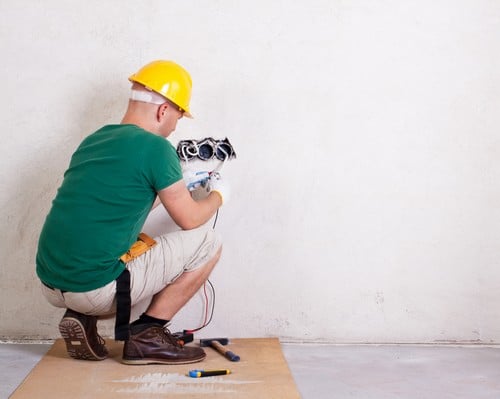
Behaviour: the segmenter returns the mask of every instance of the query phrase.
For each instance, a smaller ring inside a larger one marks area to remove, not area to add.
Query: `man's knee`
[[[186,270],[186,272],[190,272],[197,271],[199,276],[204,276],[205,280],[208,277],[218,262],[221,256],[222,250],[222,246],[219,246],[219,247],[212,257],[208,259],[205,263],[200,265],[201,266],[193,270]]]
[[[222,252],[222,245],[220,245],[213,258],[214,262],[217,263],[220,259]]]

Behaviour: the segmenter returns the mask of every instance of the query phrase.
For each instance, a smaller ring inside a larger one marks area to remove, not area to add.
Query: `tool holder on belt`
[[[115,323],[115,340],[128,340],[130,335],[129,328],[131,308],[130,283],[130,272],[126,267],[124,270],[116,280],[116,301],[117,309]],[[121,262],[127,263],[132,260],[143,254],[156,245],[156,241],[144,233],[140,233],[138,239],[125,254],[120,257]]]
[[[141,255],[149,250],[156,245],[156,241],[144,233],[140,233],[138,239],[125,254],[120,257],[121,262],[127,263],[133,259]]]

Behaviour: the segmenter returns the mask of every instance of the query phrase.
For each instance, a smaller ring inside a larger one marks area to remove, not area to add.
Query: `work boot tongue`
[[[143,331],[152,327],[158,327],[163,329],[164,326],[160,324],[156,323],[145,323],[143,324],[133,325],[132,323],[130,326],[130,331],[132,335],[138,334],[139,333]]]

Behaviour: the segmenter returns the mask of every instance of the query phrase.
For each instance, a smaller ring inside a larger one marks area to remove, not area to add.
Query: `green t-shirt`
[[[119,259],[137,239],[158,192],[183,178],[176,150],[164,137],[150,133],[134,125],[108,125],[88,136],[74,153],[41,232],[36,260],[37,274],[41,280],[49,286],[72,292],[84,292],[99,288],[116,279],[124,269],[124,265]]]

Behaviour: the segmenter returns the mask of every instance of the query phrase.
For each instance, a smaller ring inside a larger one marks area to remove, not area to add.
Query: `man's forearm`
[[[211,192],[208,196],[202,199],[195,201],[197,210],[192,214],[192,220],[189,221],[186,227],[180,226],[182,228],[186,230],[192,229],[200,226],[204,224],[213,217],[218,209],[222,204],[222,199],[220,195],[216,192]]]

